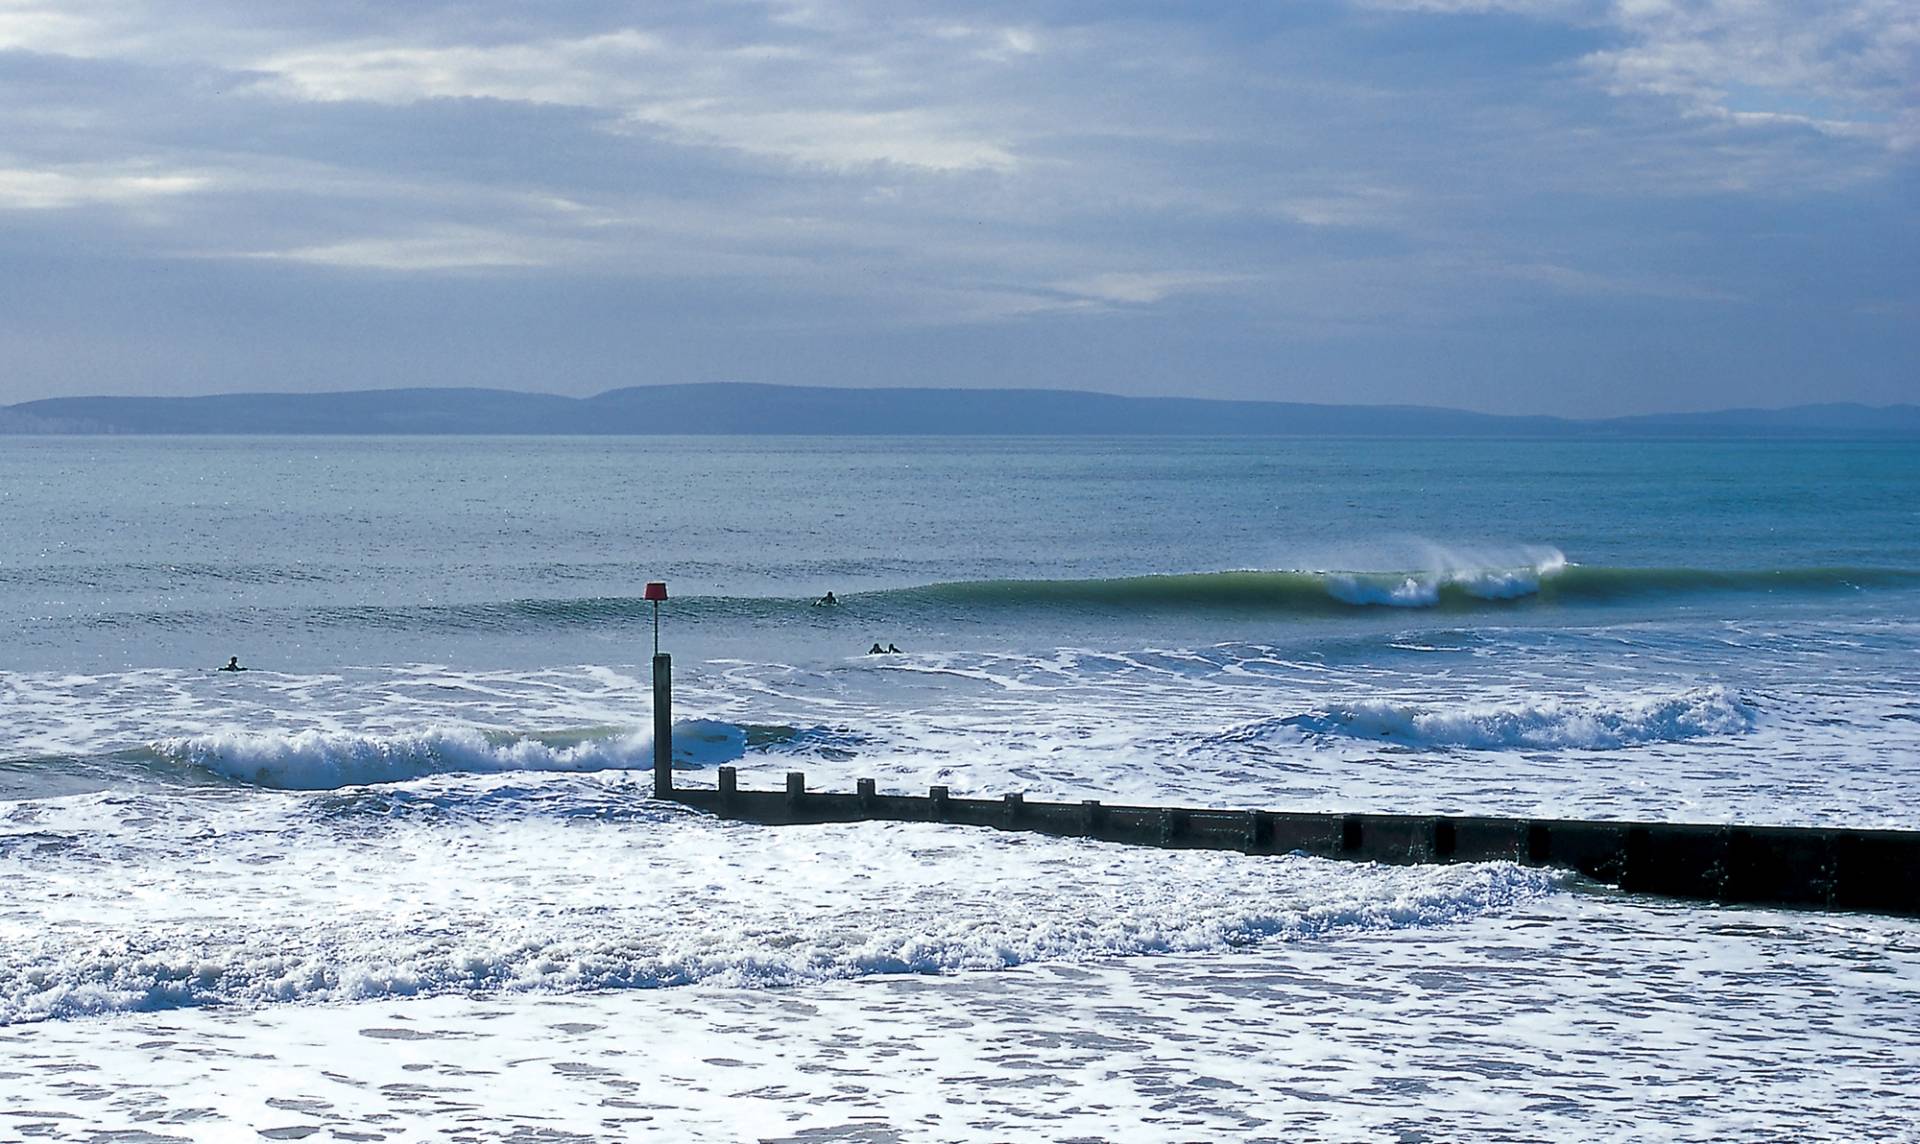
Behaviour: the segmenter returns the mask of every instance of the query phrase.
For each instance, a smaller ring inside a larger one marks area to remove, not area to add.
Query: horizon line
[[[1877,404],[1855,401],[1805,402],[1775,406],[1753,405],[1657,410],[1598,415],[1532,412],[1499,412],[1469,407],[1398,402],[1326,402],[1267,397],[1225,397],[1178,394],[1133,394],[1074,387],[919,385],[831,385],[761,381],[725,380],[684,382],[652,382],[618,386],[587,395],[473,385],[430,385],[301,390],[242,389],[183,394],[104,393],[33,398],[0,406],[0,411],[17,411],[23,416],[37,416],[24,406],[101,401],[199,401],[226,398],[315,398],[412,393],[484,393],[588,403],[622,393],[644,390],[749,388],[842,393],[918,393],[1060,395],[1149,402],[1169,401],[1207,405],[1262,405],[1324,409],[1438,412],[1514,420],[1537,420],[1576,424],[1606,423],[1638,419],[1756,413],[1771,414],[1816,409],[1855,409],[1873,411],[1920,409],[1914,401]]]

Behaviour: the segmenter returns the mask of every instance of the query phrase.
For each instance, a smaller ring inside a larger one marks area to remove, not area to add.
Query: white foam
[[[1494,567],[1459,568],[1449,571],[1450,582],[1460,585],[1468,594],[1485,599],[1506,599],[1538,593],[1543,579],[1565,569],[1569,563],[1563,554],[1556,550],[1536,554],[1530,566],[1518,568]]]
[[[1569,566],[1565,555],[1556,549],[1527,549],[1519,558],[1509,554],[1478,554],[1428,545],[1424,569],[1407,573],[1372,573],[1346,572],[1325,574],[1324,582],[1329,595],[1348,604],[1419,608],[1435,606],[1440,600],[1443,588],[1454,587],[1476,598],[1491,600],[1513,599],[1539,593],[1541,580]]]
[[[1318,625],[1283,625],[1267,644],[1088,646],[1040,651],[926,649],[899,664],[950,670],[942,674],[833,659],[679,664],[675,698],[682,712],[751,728],[772,725],[826,731],[763,744],[757,732],[740,761],[743,781],[778,787],[782,770],[803,769],[821,789],[850,789],[858,777],[914,792],[939,783],[959,793],[1160,804],[1720,820],[1911,828],[1920,818],[1911,780],[1920,629],[1875,619],[1616,620],[1593,626],[1436,627],[1429,612],[1377,617],[1401,625],[1329,640]],[[0,801],[92,789],[151,789],[201,777],[174,765],[153,766],[146,744],[246,732],[401,740],[433,727],[511,729],[557,751],[649,724],[645,668],[472,669],[405,664],[308,676],[145,671],[82,678],[0,672],[9,735],[0,748]],[[1751,723],[1714,716],[1629,727],[1638,704],[1666,702],[1708,682],[1765,712]],[[1365,718],[1430,731],[1449,753],[1444,766],[1381,767],[1381,744],[1427,742],[1362,733]],[[1278,717],[1322,716],[1309,746]],[[1564,746],[1579,759],[1571,768],[1541,757]],[[1462,650],[1445,657],[1384,648],[1396,646]],[[1496,726],[1501,712],[1532,731]],[[1536,757],[1516,766],[1511,751],[1532,749]],[[1612,742],[1637,750],[1586,750]]]
[[[1415,1125],[1445,1122],[1454,1138],[1684,1139],[1765,1138],[1908,1139],[1920,1120],[1920,1088],[1907,1082],[1920,1051],[1920,946],[1907,919],[1685,906],[1625,895],[1559,894],[1441,928],[1360,931],[1319,940],[1168,956],[1032,965],[995,973],[811,983],[792,990],[687,989],[466,993],[359,1004],[234,1005],[0,1027],[0,1105],[22,1137],[75,1141],[107,1137],[135,1122],[207,1140],[475,1137],[533,1124],[551,1139],[623,1139],[640,1131],[682,1141],[935,1138],[967,1144],[1012,1140],[1245,1140],[1267,1126],[1337,1127],[1343,1138],[1398,1138]],[[1749,1045],[1777,1065],[1757,1082],[1752,1055],[1725,1048]],[[1662,1067],[1605,1067],[1608,1061],[1651,1061]]]
[[[1475,749],[1613,749],[1631,745],[1743,734],[1753,730],[1758,715],[1750,704],[1718,685],[1690,689],[1679,694],[1592,700],[1547,699],[1508,706],[1470,704],[1438,707],[1386,700],[1362,700],[1262,723],[1230,733],[1243,741],[1248,733],[1285,727],[1312,735],[1382,740],[1423,748],[1461,747]]]
[[[1358,605],[1379,605],[1399,607],[1427,607],[1437,604],[1442,581],[1437,577],[1410,576],[1395,578],[1342,573],[1328,575],[1325,580],[1328,593],[1342,602]]]
[[[310,730],[283,732],[227,731],[162,740],[151,744],[156,753],[250,784],[281,789],[316,790],[399,781],[448,772],[547,771],[591,771],[631,769],[651,766],[652,736],[646,733],[621,733],[560,745],[534,737],[502,735],[467,727],[428,727],[412,733],[364,734]],[[677,721],[673,740],[677,765],[711,765],[740,757],[745,751],[746,732],[736,725],[708,720]]]
[[[138,869],[95,869],[77,900],[59,857],[46,859],[46,875],[18,879],[20,895],[0,912],[0,1023],[211,1004],[359,1000],[457,993],[571,992],[713,983],[747,987],[783,986],[876,974],[940,973],[1179,951],[1227,950],[1257,942],[1445,924],[1553,892],[1557,876],[1506,864],[1386,868],[1305,858],[1153,850],[907,824],[776,829],[726,824],[665,811],[653,820],[493,820],[483,829],[466,820],[372,816],[308,819],[274,835],[216,836]]]

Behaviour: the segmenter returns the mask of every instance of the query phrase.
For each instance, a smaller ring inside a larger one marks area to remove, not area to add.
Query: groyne
[[[860,779],[853,793],[810,790],[803,773],[790,771],[781,790],[742,789],[735,768],[721,767],[715,787],[687,787],[667,778],[661,796],[720,816],[776,825],[880,821],[926,822],[1032,832],[1158,847],[1232,850],[1252,854],[1305,853],[1322,857],[1399,864],[1501,860],[1569,869],[1627,891],[1725,903],[1849,910],[1920,916],[1920,832],[1906,831],[1388,814],[1350,814],[1165,807],[1029,800],[1017,793],[998,798],[955,797],[939,785],[922,794],[881,793],[872,779]]]
[[[725,817],[775,825],[879,821],[925,822],[1025,831],[1157,847],[1232,850],[1250,854],[1304,853],[1321,857],[1396,864],[1502,861],[1569,869],[1626,891],[1724,903],[1783,906],[1920,916],[1920,831],[1359,813],[1323,813],[1032,801],[1015,792],[996,799],[955,797],[942,785],[921,794],[881,793],[873,779],[859,779],[854,793],[810,791],[803,772],[788,772],[781,790],[741,789],[734,767],[720,767],[715,787],[682,787],[672,768],[671,657],[657,651],[653,658],[654,711],[653,795]]]

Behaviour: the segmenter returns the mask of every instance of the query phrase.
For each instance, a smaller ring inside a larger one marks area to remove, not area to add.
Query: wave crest
[[[1816,567],[1736,570],[1589,566],[1574,563],[1553,549],[1525,555],[1468,559],[1447,555],[1415,570],[1236,570],[1083,579],[959,581],[840,594],[841,609],[814,609],[807,598],[690,595],[676,599],[676,615],[688,623],[805,623],[829,629],[844,617],[884,622],[915,618],[946,622],[958,615],[1028,612],[1109,615],[1119,613],[1274,615],[1343,614],[1356,608],[1399,607],[1470,613],[1536,602],[1569,608],[1684,596],[1777,594],[1806,595],[1920,588],[1920,570],[1861,567]],[[309,627],[409,631],[544,631],[645,625],[653,606],[641,597],[576,597],[437,604],[325,606],[272,614],[273,624],[303,623]],[[105,630],[148,624],[176,631],[230,624],[230,614],[190,610],[89,613],[75,622]]]
[[[1346,604],[1410,607],[1430,607],[1439,605],[1448,589],[1476,600],[1494,601],[1514,599],[1539,593],[1544,579],[1562,572],[1570,565],[1562,552],[1550,549],[1531,553],[1519,564],[1484,561],[1461,561],[1440,553],[1433,569],[1414,573],[1320,573],[1327,594]]]
[[[1431,568],[1408,571],[1225,571],[1082,580],[1020,580],[959,582],[846,597],[850,605],[872,600],[941,612],[1026,609],[1098,612],[1222,612],[1264,614],[1326,614],[1373,607],[1426,608],[1469,613],[1533,600],[1563,606],[1589,606],[1680,595],[1778,593],[1831,593],[1920,586],[1920,572],[1869,568],[1813,568],[1750,570],[1584,566],[1570,561],[1558,550],[1545,549],[1518,559],[1437,559]]]
[[[291,732],[226,732],[168,739],[150,745],[157,754],[245,783],[277,789],[322,790],[408,780],[440,773],[522,771],[589,771],[637,769],[651,766],[653,738],[649,733],[621,733],[565,743],[532,736],[506,735],[462,727],[429,727],[419,731],[384,735],[307,730]],[[707,720],[676,721],[673,740],[676,766],[712,765],[741,757],[748,745],[749,729],[733,724]]]
[[[1674,695],[1614,700],[1547,700],[1510,706],[1431,707],[1381,700],[1364,700],[1307,713],[1263,721],[1227,732],[1221,739],[1241,742],[1285,730],[1318,738],[1351,738],[1393,743],[1419,749],[1568,749],[1605,750],[1637,745],[1749,733],[1758,721],[1753,705],[1718,685],[1691,689]]]

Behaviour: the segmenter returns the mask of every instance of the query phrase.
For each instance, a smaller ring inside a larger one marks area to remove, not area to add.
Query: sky
[[[1091,0],[908,4],[849,2],[558,3],[337,0],[0,0],[0,403],[77,394],[162,394],[471,385],[585,395],[625,385],[714,381],[841,385],[1017,386],[1318,402],[1407,403],[1581,416],[1827,401],[1920,402],[1920,7],[1911,0],[1351,0],[1202,4]]]

